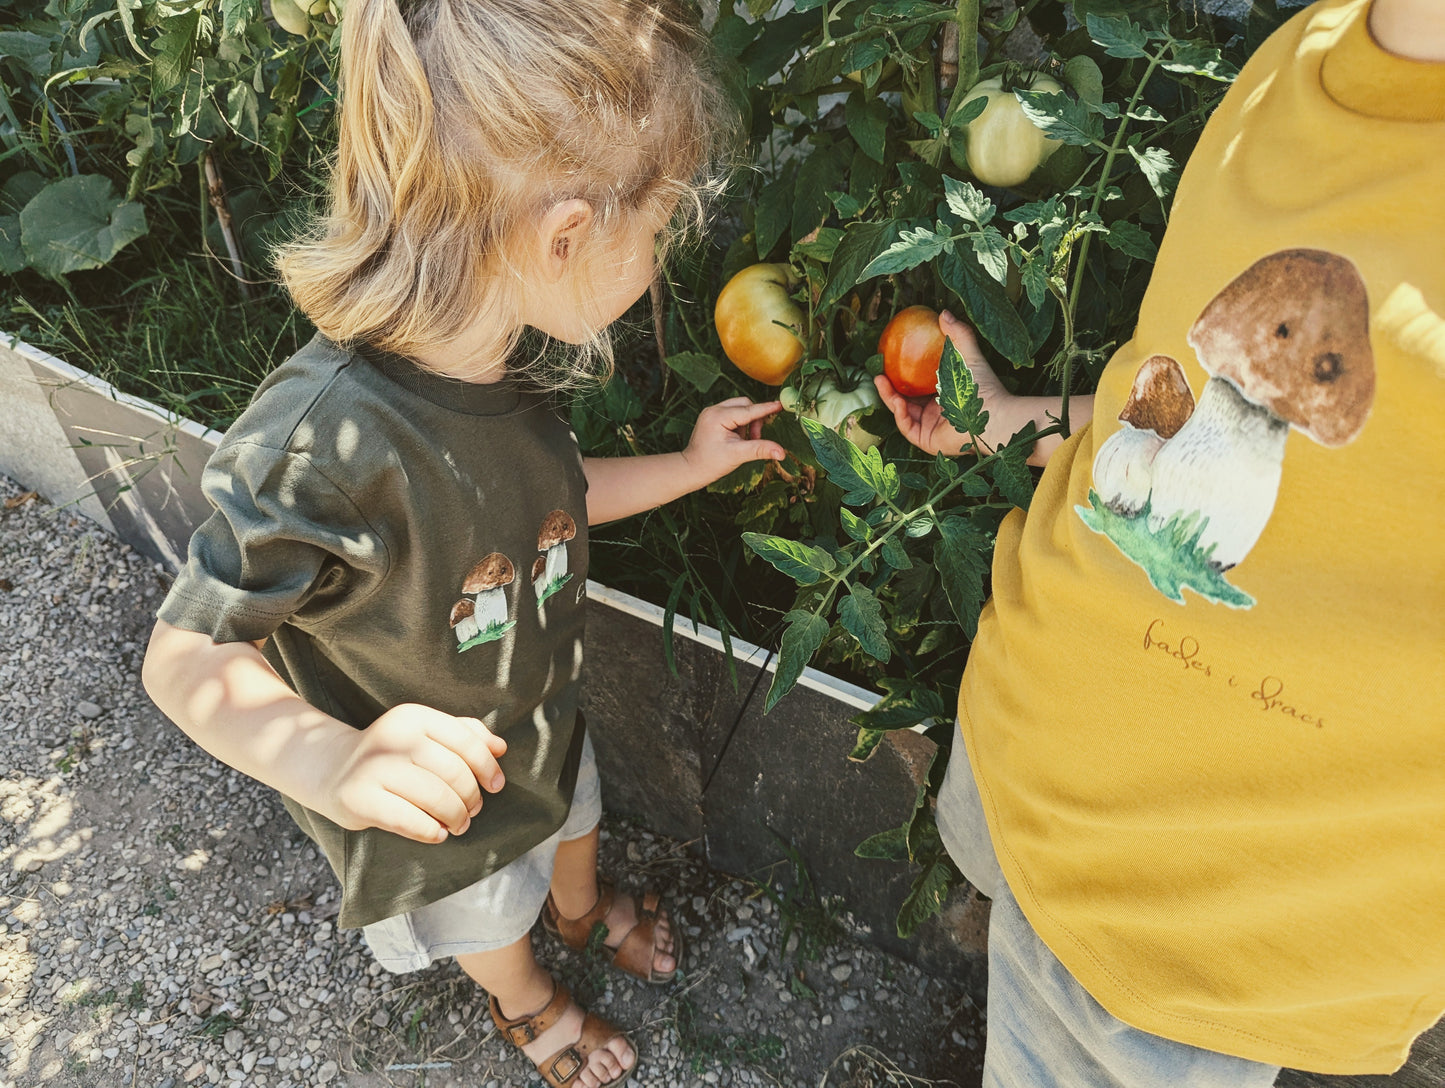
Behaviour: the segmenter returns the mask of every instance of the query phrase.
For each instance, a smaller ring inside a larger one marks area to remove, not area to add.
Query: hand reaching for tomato
[[[984,358],[972,329],[946,311],[938,318],[942,333],[953,342],[974,381],[989,419],[980,440],[986,454],[995,450],[1030,423],[1042,431],[1061,417],[1063,400],[1057,396],[1021,396],[1010,393]],[[874,379],[885,406],[892,412],[900,432],[917,448],[932,454],[958,455],[970,447],[969,437],[958,432],[944,418],[936,395],[910,397],[901,392],[885,373]],[[1041,467],[1064,440],[1055,433],[1036,441],[1027,461]],[[1093,418],[1093,396],[1076,396],[1070,399],[1070,413],[1077,424]]]
[[[893,414],[899,430],[910,443],[930,454],[942,452],[951,456],[964,452],[969,446],[969,436],[960,433],[944,418],[936,394],[910,395],[906,376],[895,385],[891,372],[875,377],[875,384],[885,405]],[[972,329],[945,310],[938,318],[940,346],[943,337],[952,340],[973,378],[990,420],[980,438],[989,451],[1006,441],[1018,428],[1011,429],[1011,406],[1019,399],[1007,390],[984,358]]]

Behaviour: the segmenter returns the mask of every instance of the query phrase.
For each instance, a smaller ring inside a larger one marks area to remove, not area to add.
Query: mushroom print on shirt
[[[515,621],[510,620],[505,590],[515,579],[514,566],[501,552],[492,552],[472,567],[461,589],[465,596],[452,607],[449,621],[458,641],[458,653],[499,639],[515,626]]]
[[[1142,364],[1120,418],[1124,426],[1101,445],[1094,461],[1090,507],[1075,507],[1087,527],[1110,538],[1168,599],[1182,604],[1185,586],[1207,599],[1238,608],[1253,607],[1254,599],[1225,578],[1225,573],[1243,561],[1265,530],[1276,502],[1288,434],[1292,427],[1324,447],[1341,447],[1357,437],[1369,416],[1375,389],[1374,360],[1368,337],[1368,303],[1364,281],[1352,261],[1318,249],[1290,249],[1262,258],[1224,287],[1204,308],[1186,338],[1209,377],[1196,403],[1179,364],[1167,356],[1155,355]]]
[[[550,512],[543,521],[538,537],[538,551],[543,554],[533,563],[532,580],[539,608],[572,578],[572,573],[568,571],[567,543],[576,537],[577,531],[576,522],[563,510],[557,509]]]

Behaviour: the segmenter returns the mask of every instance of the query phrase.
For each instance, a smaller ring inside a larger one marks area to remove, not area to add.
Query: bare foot
[[[573,1083],[581,1088],[602,1088],[620,1078],[636,1062],[636,1053],[625,1036],[619,1033],[586,1056],[584,1066]],[[581,1036],[585,1013],[574,999],[554,1024],[520,1049],[540,1069],[548,1069],[552,1058],[577,1042]],[[570,1059],[562,1056],[558,1073],[565,1074],[573,1067]],[[501,1008],[502,1014],[509,1018],[523,1014],[520,1010]],[[534,1015],[541,1010],[529,1010],[524,1015]]]

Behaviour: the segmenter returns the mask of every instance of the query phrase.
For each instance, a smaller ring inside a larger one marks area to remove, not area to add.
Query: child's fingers
[[[439,742],[420,743],[411,753],[412,763],[436,776],[461,800],[468,816],[475,815],[482,807],[482,796],[478,778],[468,761],[455,751]]]
[[[781,461],[787,456],[786,451],[781,446],[774,442],[765,440],[751,441],[743,443],[740,452],[744,454],[744,460],[770,460]]]
[[[415,805],[438,822],[453,835],[461,835],[467,830],[471,818],[464,800],[447,781],[425,767],[414,764],[394,767],[383,782],[388,791]]]
[[[741,403],[726,401],[714,407],[725,410],[720,413],[723,425],[734,430],[757,421],[761,421],[781,410],[781,401],[773,401],[754,403],[740,397]]]
[[[366,813],[367,825],[419,842],[433,844],[445,841],[448,834],[448,828],[412,802],[391,792],[379,789],[370,802]]]
[[[427,725],[427,736],[462,762],[474,783],[491,792],[498,792],[504,784],[504,777],[492,748],[488,743],[489,732],[476,718],[456,718],[445,715],[439,715]]]

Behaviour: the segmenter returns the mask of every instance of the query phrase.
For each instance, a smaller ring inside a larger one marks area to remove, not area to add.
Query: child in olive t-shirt
[[[1016,510],[999,528],[992,587],[959,693],[960,736],[938,806],[940,833],[966,875],[994,897],[986,1084],[1075,1087],[1270,1085],[1280,1065],[1341,1074],[1392,1071],[1445,1008],[1445,691],[1445,455],[1445,5],[1404,0],[1326,0],[1297,15],[1256,52],[1208,124],[1182,179],[1135,333],[1104,370],[1087,427],[1033,455],[1048,465],[1027,514]],[[968,330],[945,316],[943,327],[969,359],[990,413],[990,444],[1059,412],[1058,401],[1010,397],[984,363]],[[962,442],[931,405],[903,397],[879,381],[904,433],[925,449],[956,452]]]
[[[145,662],[144,683],[157,704],[209,753],[280,791],[301,826],[323,847],[344,888],[341,924],[361,927],[384,965],[406,971],[448,954],[490,992],[495,1025],[533,1060],[547,1082],[595,1088],[627,1078],[637,1055],[619,1029],[584,1011],[533,959],[528,933],[545,904],[547,927],[576,948],[601,924],[615,965],[653,983],[672,978],[683,949],[655,895],[625,896],[597,878],[598,785],[578,707],[588,525],[632,515],[703,486],[750,459],[784,456],[758,429],[778,405],[735,398],[704,410],[683,453],[585,461],[547,388],[577,380],[529,366],[514,348],[524,327],[605,355],[605,331],[653,282],[658,241],[676,217],[700,213],[712,154],[731,124],[699,58],[700,38],[672,5],[639,0],[440,1],[348,0],[342,31],[340,136],[327,214],[310,237],[282,250],[280,272],[320,335],[266,379],[207,467],[203,483],[216,511],[194,536],[187,564],[162,608]]]

